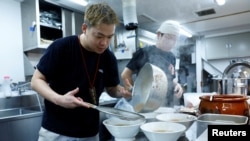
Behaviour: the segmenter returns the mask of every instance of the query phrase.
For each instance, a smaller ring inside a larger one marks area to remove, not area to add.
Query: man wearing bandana
[[[162,69],[165,73],[167,77],[168,81],[168,90],[166,99],[163,103],[162,106],[174,106],[175,104],[176,98],[177,100],[182,96],[183,90],[181,86],[181,85],[174,80],[175,76],[175,68],[176,60],[175,55],[170,50],[174,48],[179,37],[179,25],[175,23],[177,22],[171,21],[166,21],[161,24],[161,25],[157,31],[157,38],[156,45],[149,46],[142,48],[141,48],[134,53],[132,58],[126,66],[121,75],[122,78],[125,85],[126,85],[127,89],[130,89],[134,83],[132,78],[133,74],[138,74],[140,70],[144,65],[146,63],[150,63],[157,66]]]

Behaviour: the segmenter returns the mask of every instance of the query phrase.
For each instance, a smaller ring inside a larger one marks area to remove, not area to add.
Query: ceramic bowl
[[[156,119],[157,113],[153,112],[148,112],[150,113],[138,113],[141,115],[145,117],[147,123],[148,122],[156,121]]]
[[[171,107],[160,107],[154,111],[154,112],[158,114],[169,113],[173,113],[177,111],[173,108]]]
[[[135,136],[137,135],[140,130],[140,126],[145,123],[146,120],[144,119],[134,120],[132,121],[122,120],[118,118],[112,117],[113,118],[109,118],[103,121],[103,123],[107,129],[115,139],[115,141],[131,141],[135,140]]]
[[[178,123],[164,122],[157,121],[155,122],[149,122],[142,125],[140,127],[143,132],[147,138],[148,140],[153,141],[177,141],[179,137],[183,134],[186,129],[187,128],[183,125]]]
[[[195,121],[197,120],[197,117],[193,115],[182,113],[163,113],[165,114],[160,114],[156,116],[156,119],[160,121],[168,122],[177,123],[184,125],[186,128],[187,131],[189,128],[194,122]]]

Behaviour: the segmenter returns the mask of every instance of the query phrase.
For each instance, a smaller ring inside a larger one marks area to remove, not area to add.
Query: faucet
[[[18,94],[21,95],[22,95],[23,91],[24,93],[25,91],[26,90],[21,87],[19,87],[18,90]]]
[[[30,86],[30,82],[26,82],[28,83],[18,84],[13,84],[12,82],[11,86],[12,92],[14,90],[18,91],[18,94],[21,95],[22,95],[23,91],[24,93],[27,88],[26,88],[29,84]]]

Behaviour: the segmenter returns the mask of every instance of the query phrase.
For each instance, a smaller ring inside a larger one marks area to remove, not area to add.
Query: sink
[[[35,113],[42,112],[38,110],[32,110],[24,108],[15,108],[13,109],[8,109],[0,110],[0,119],[5,118],[14,117],[24,115]]]
[[[21,91],[21,95],[19,91],[12,91],[12,96],[16,96],[25,95],[31,95],[36,94],[38,93],[33,90],[26,90],[22,92]]]
[[[24,90],[26,91],[22,92],[22,95],[30,95],[35,94],[37,93],[33,90]]]

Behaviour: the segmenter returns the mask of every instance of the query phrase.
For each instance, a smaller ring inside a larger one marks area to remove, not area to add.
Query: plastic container
[[[191,108],[196,107],[198,107],[200,103],[200,98],[198,97],[202,96],[207,95],[212,95],[215,93],[185,93],[183,94],[184,100],[184,106],[187,107]]]
[[[4,76],[2,86],[2,90],[5,97],[8,98],[12,96],[11,86],[10,88],[11,81],[9,76]]]

